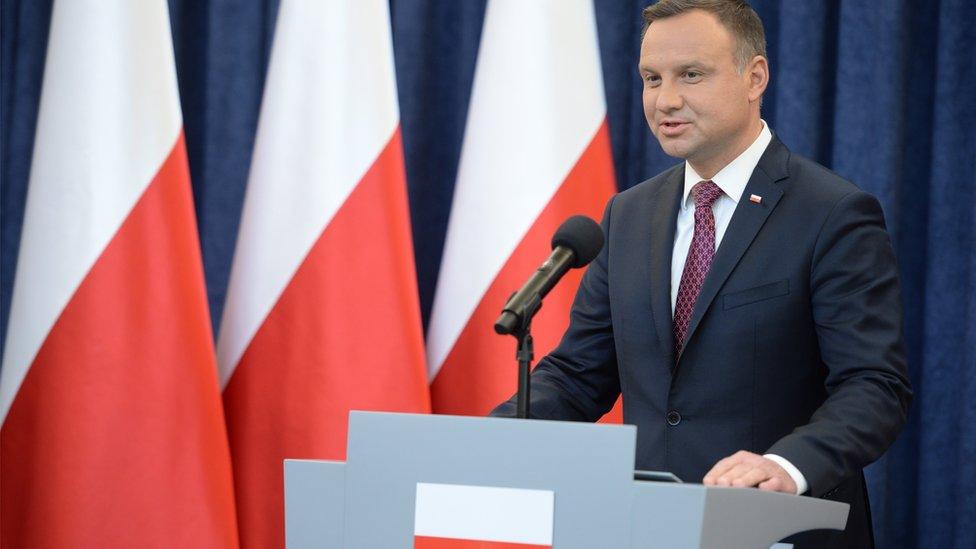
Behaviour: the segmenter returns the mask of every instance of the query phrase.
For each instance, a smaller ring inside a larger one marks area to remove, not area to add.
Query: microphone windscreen
[[[554,249],[558,246],[564,246],[574,252],[574,259],[573,268],[578,268],[586,265],[596,257],[604,245],[604,237],[601,227],[594,221],[588,217],[581,215],[577,215],[567,219],[557,230],[552,239],[552,248]]]

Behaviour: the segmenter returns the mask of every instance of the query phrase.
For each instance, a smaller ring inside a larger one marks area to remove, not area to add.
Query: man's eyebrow
[[[674,68],[675,73],[681,73],[691,69],[696,69],[702,71],[708,70],[709,67],[703,63],[698,61],[690,61],[681,64]],[[638,72],[645,73],[652,73],[657,74],[661,72],[645,64],[638,64]]]
[[[707,68],[703,63],[695,61],[684,63],[677,67],[677,72],[683,72],[690,69],[696,69],[703,70]]]

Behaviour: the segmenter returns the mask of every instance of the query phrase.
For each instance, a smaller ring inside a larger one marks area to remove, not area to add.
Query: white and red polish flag
[[[425,483],[417,483],[415,500],[414,549],[549,549],[553,546],[554,493],[550,490]]]
[[[598,220],[615,187],[594,11],[590,0],[551,0],[525,3],[519,0],[489,0],[486,13],[450,220],[427,338],[427,349],[434,412],[482,416],[516,390],[515,339],[496,335],[491,329],[505,301],[528,277],[550,252],[550,240],[557,227],[572,214],[584,214]],[[571,271],[550,293],[532,325],[537,359],[554,347],[567,327],[571,305],[583,269]]]
[[[280,7],[237,246],[218,342],[218,355],[232,452],[242,546],[279,547],[284,545],[283,458],[344,459],[348,413],[351,409],[426,412],[430,407],[409,217],[387,0],[332,2],[284,0]]]
[[[90,0],[54,2],[22,236],[0,383],[0,547],[236,547],[238,543],[231,471],[186,156],[167,4],[165,0],[113,1]]]

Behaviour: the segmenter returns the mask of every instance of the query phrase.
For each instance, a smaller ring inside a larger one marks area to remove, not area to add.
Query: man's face
[[[655,21],[649,26],[641,45],[639,71],[644,83],[643,94],[643,107],[649,126],[667,154],[688,160],[701,175],[710,177],[744,150],[758,136],[758,100],[765,85],[764,73],[758,90],[752,62],[740,75],[735,56],[735,44],[731,35],[712,14],[698,9],[680,15]]]

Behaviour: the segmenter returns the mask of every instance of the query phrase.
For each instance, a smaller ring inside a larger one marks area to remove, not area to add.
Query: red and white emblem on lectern
[[[416,494],[414,541],[414,549],[535,549],[552,547],[554,498],[553,491],[449,484],[418,483]]]

